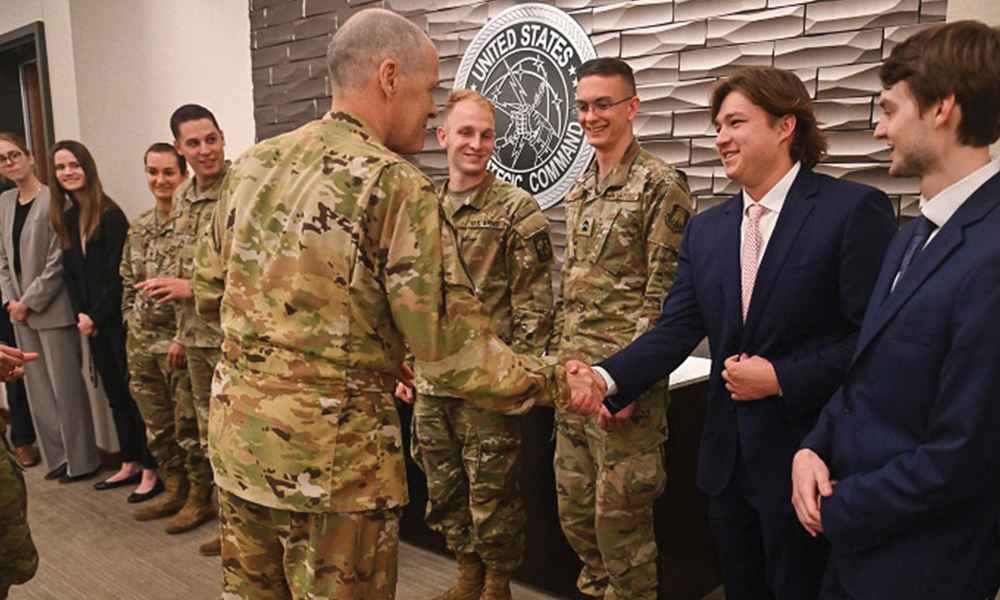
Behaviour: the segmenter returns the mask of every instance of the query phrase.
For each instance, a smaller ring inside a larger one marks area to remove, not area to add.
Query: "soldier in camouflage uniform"
[[[619,59],[602,58],[586,62],[578,72],[577,107],[580,123],[596,153],[593,163],[565,198],[568,240],[562,273],[561,306],[551,353],[592,364],[613,354],[654,325],[674,276],[683,229],[693,207],[685,177],[642,148],[633,136],[632,123],[639,106],[631,68]],[[585,564],[577,583],[583,594],[611,600],[640,600],[656,598],[657,580],[652,505],[665,486],[663,443],[667,438],[668,391],[663,385],[636,401],[634,410],[612,416],[603,408],[599,422],[557,411],[555,467],[560,520],[567,539]]]
[[[427,119],[437,113],[431,93],[437,84],[437,53],[425,33],[402,17],[380,8],[357,12],[333,35],[328,52],[334,103],[330,114],[297,130],[263,142],[246,152],[229,171],[210,239],[200,249],[194,289],[203,315],[219,310],[226,340],[213,387],[209,448],[220,493],[223,536],[223,599],[317,597],[381,600],[395,597],[400,507],[408,500],[399,419],[391,397],[408,345],[423,376],[418,393],[465,398],[503,413],[521,414],[537,403],[568,405],[571,398],[564,369],[533,357],[518,357],[488,330],[488,316],[472,293],[473,286],[459,256],[456,238],[444,220],[430,180],[395,152],[416,153],[423,147]],[[594,413],[597,406],[586,402],[579,410]]]
[[[7,599],[10,586],[24,584],[33,577],[38,567],[38,556],[32,540],[27,520],[27,497],[21,468],[10,450],[5,437],[7,424],[0,418],[0,512],[0,600]],[[23,362],[38,359],[38,354],[26,354],[16,349],[0,345],[0,382],[8,382],[23,377]]]
[[[171,117],[170,123],[176,149],[186,158],[195,176],[176,190],[173,204],[177,213],[174,223],[174,242],[178,249],[179,257],[175,278],[155,280],[151,294],[161,300],[176,302],[177,326],[176,341],[185,346],[187,363],[202,448],[207,456],[209,402],[213,374],[221,356],[222,333],[218,321],[204,318],[197,314],[193,299],[192,284],[196,251],[200,241],[208,234],[228,164],[224,157],[225,138],[214,115],[201,105],[188,104],[177,109]],[[167,533],[182,533],[193,529],[217,515],[212,495],[213,487],[209,471],[204,479],[192,484],[187,504],[167,525]],[[201,545],[200,552],[207,555],[218,554],[220,545],[217,537]]]
[[[176,212],[172,210],[172,195],[186,177],[186,162],[171,145],[160,143],[150,147],[144,159],[148,184],[156,200],[155,208],[143,214],[131,224],[120,269],[124,288],[122,312],[128,329],[127,348],[131,390],[146,424],[149,447],[165,475],[168,496],[136,511],[132,516],[141,521],[163,518],[177,513],[186,504],[192,481],[196,485],[210,476],[209,464],[200,446],[197,424],[186,366],[184,346],[175,341],[176,323],[174,304],[160,302],[136,288],[142,283],[162,277],[173,277],[177,271],[178,250],[173,240]]]
[[[552,330],[553,306],[551,276],[552,248],[547,220],[532,197],[510,183],[498,180],[485,169],[494,149],[494,106],[477,91],[453,91],[446,104],[444,125],[436,130],[440,144],[448,151],[449,180],[439,195],[444,215],[459,234],[459,249],[475,286],[475,294],[489,312],[491,329],[518,353],[542,356]],[[517,482],[520,469],[521,426],[519,418],[496,414],[457,399],[418,394],[414,410],[415,452],[427,476],[428,498],[426,521],[430,528],[445,535],[448,548],[457,556],[459,568],[458,584],[434,600],[469,600],[510,598],[509,577],[522,560],[526,519]]]

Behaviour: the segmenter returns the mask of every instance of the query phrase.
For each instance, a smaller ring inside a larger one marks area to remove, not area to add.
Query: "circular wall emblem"
[[[476,35],[461,62],[454,84],[455,89],[472,89],[483,93],[497,108],[495,149],[488,168],[500,178],[513,183],[532,194],[543,209],[556,204],[586,169],[593,155],[580,126],[571,115],[575,98],[576,72],[583,62],[596,57],[596,52],[584,29],[563,11],[544,4],[523,4],[508,9],[491,21]]]

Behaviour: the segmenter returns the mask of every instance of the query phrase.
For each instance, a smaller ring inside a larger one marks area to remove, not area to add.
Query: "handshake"
[[[599,427],[607,431],[614,431],[620,429],[632,415],[635,407],[635,403],[630,404],[613,415],[603,403],[607,395],[607,382],[603,376],[588,365],[579,361],[571,360],[566,363],[567,379],[571,395],[571,400],[567,410],[573,413],[589,417],[597,415]]]

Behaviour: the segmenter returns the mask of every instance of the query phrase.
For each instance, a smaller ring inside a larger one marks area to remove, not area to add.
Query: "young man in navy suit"
[[[887,252],[844,384],[828,405],[793,461],[794,503],[803,526],[814,535],[822,532],[833,548],[822,590],[824,599],[992,600],[1000,583],[1000,541],[996,522],[1000,505],[1000,183],[1000,160],[990,160],[989,145],[1000,137],[1000,30],[967,20],[923,30],[896,47],[881,69],[883,116],[874,134],[892,148],[890,175],[920,177],[921,214],[898,235]]]
[[[693,218],[684,233],[676,279],[655,328],[592,370],[579,362],[567,365],[580,377],[591,379],[593,396],[608,394],[606,420],[680,365],[707,334],[713,359],[706,421],[700,452],[698,485],[711,496],[710,514],[728,600],[817,598],[828,549],[825,540],[811,538],[798,523],[791,502],[790,470],[793,454],[842,380],[851,356],[883,254],[896,228],[890,203],[884,193],[867,186],[836,180],[811,171],[827,147],[804,85],[794,74],[774,68],[749,68],[720,83],[713,94],[711,111],[717,130],[717,146],[729,178],[743,186],[743,192]]]

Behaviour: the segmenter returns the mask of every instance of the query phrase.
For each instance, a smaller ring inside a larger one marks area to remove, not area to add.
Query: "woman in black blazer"
[[[96,484],[95,489],[101,490],[139,483],[138,487],[129,498],[129,502],[141,502],[158,494],[164,489],[155,472],[156,464],[148,449],[144,423],[137,406],[128,389],[128,371],[126,351],[126,335],[121,308],[123,290],[120,269],[123,249],[129,226],[126,216],[116,203],[103,192],[95,162],[86,147],[78,141],[60,141],[53,147],[50,171],[53,175],[51,214],[52,225],[63,249],[64,277],[78,322],[77,327],[89,340],[92,362],[100,376],[111,409],[123,461],[121,469],[111,477]]]

